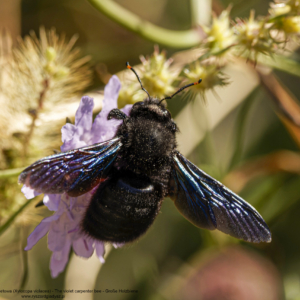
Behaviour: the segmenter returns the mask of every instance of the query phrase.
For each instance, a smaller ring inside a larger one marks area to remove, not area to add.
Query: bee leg
[[[107,118],[108,120],[113,119],[122,120],[126,120],[128,117],[125,113],[118,109],[114,109],[110,111]]]

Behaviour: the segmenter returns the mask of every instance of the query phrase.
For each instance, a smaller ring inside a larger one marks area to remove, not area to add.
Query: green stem
[[[190,0],[191,13],[192,25],[195,26],[199,26],[199,24],[204,25],[209,25],[210,23],[211,16],[212,12],[212,1],[210,0],[204,0],[198,1],[200,0]]]
[[[21,248],[21,255],[23,268],[23,272],[22,275],[19,289],[23,290],[28,280],[28,257],[28,251],[24,251],[24,247],[25,248],[27,244],[28,230],[28,226],[22,226],[20,229],[21,236],[20,240]]]
[[[141,18],[110,0],[88,0],[96,9],[108,17],[115,22],[124,27],[155,43],[170,47],[183,49],[193,47],[199,45],[201,41],[201,37],[197,29],[192,29],[184,31],[175,31],[162,28],[142,19]]]
[[[222,49],[215,52],[212,52],[208,51],[202,55],[197,59],[200,61],[202,61],[211,57],[216,56],[216,57],[221,55],[228,51],[229,50],[233,47],[237,46],[238,44],[236,43],[234,43],[230,45],[225,48]]]
[[[19,175],[24,169],[25,168],[16,168],[14,169],[0,170],[0,179],[5,178],[7,178]]]
[[[32,115],[32,120],[29,131],[26,135],[25,138],[23,149],[23,157],[24,161],[26,160],[28,148],[35,128],[36,121],[41,110],[43,106],[43,103],[45,99],[46,93],[49,88],[49,79],[47,78],[45,78],[42,84],[43,84],[43,88],[39,95],[37,108],[36,108],[34,113]]]
[[[19,210],[15,212],[4,224],[0,226],[0,235],[2,235],[5,231],[13,222],[18,215],[31,203],[34,198],[29,200],[28,200],[18,209]]]
[[[200,62],[214,56],[219,56],[223,54],[227,51],[233,47],[234,47],[238,44],[234,43],[225,48],[215,52],[208,51],[204,53],[198,58],[196,60],[189,63],[183,66],[183,67],[179,75],[179,77],[182,76],[184,77],[184,69],[187,68],[195,62],[198,61]]]

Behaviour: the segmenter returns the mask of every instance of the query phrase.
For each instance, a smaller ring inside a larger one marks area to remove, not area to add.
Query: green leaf
[[[261,55],[258,56],[258,63],[290,74],[300,77],[300,62],[297,61],[288,57],[282,55],[278,55],[274,54],[273,56]]]
[[[235,138],[234,145],[235,143],[234,151],[228,169],[231,170],[240,160],[242,155],[244,143],[246,127],[250,111],[255,99],[257,99],[257,96],[260,90],[260,87],[256,87],[246,98],[243,102],[239,110],[236,122],[236,129]]]
[[[269,191],[269,193],[261,194],[260,203],[256,204],[256,207],[262,215],[268,224],[270,224],[274,222],[295,205],[300,200],[299,191],[300,180],[299,176],[282,176],[282,173],[281,176],[275,176],[273,181],[273,185]]]

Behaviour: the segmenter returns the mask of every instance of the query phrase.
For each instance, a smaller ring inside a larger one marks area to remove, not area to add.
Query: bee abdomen
[[[154,187],[150,180],[145,178],[141,179],[136,175],[131,174],[125,177],[120,177],[108,180],[105,184],[101,185],[94,195],[88,208],[84,219],[82,225],[83,230],[91,236],[99,240],[118,243],[124,243],[133,241],[145,233],[153,222],[160,208],[163,196],[160,188]]]

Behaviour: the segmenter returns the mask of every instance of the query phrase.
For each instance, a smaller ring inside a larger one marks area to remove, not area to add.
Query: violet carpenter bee
[[[197,227],[213,230],[217,229],[234,237],[250,242],[271,242],[270,230],[264,220],[254,208],[219,182],[202,171],[177,151],[176,137],[177,127],[170,114],[163,103],[164,99],[170,99],[185,88],[200,83],[201,79],[180,89],[173,95],[160,100],[150,96],[143,86],[139,77],[133,68],[127,62],[127,68],[132,70],[141,84],[141,88],[147,93],[147,97],[144,101],[135,103],[132,108],[129,117],[118,109],[111,110],[107,119],[114,119],[123,120],[116,133],[115,137],[108,141],[46,157],[36,162],[24,170],[18,180],[40,193],[57,194],[66,193],[70,196],[79,196],[96,187],[96,191],[91,200],[81,224],[82,231],[92,237],[101,241],[117,243],[127,243],[137,239],[146,232],[153,222],[160,210],[162,202],[165,197],[170,197],[181,214]]]

